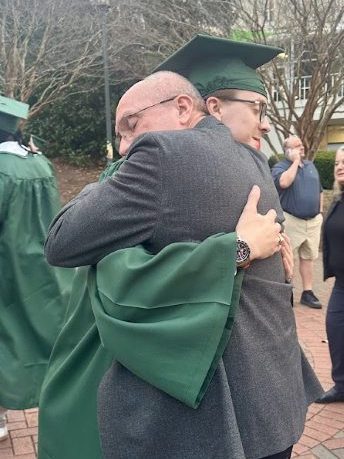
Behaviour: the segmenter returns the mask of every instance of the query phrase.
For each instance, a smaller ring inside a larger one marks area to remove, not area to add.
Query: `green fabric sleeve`
[[[122,158],[108,165],[104,171],[101,174],[99,178],[99,182],[103,182],[105,180],[109,177],[112,177],[119,169],[125,160],[125,158]]]
[[[236,233],[211,236],[201,243],[185,243],[171,244],[154,257],[140,247],[121,250],[109,255],[90,270],[88,282],[93,311],[103,346],[114,358],[139,377],[193,408],[198,406],[212,377],[229,338],[239,298],[243,272],[236,273]]]

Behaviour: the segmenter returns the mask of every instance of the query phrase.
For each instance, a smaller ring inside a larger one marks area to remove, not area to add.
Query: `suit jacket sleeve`
[[[159,147],[152,137],[144,136],[133,148],[118,173],[104,182],[86,186],[82,192],[62,209],[51,224],[45,247],[45,253],[48,261],[51,265],[70,267],[94,264],[108,254],[116,250],[137,245],[146,241],[152,236],[159,216],[161,193],[161,175],[159,157]]]

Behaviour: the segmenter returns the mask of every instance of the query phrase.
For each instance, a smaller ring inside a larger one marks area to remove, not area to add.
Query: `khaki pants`
[[[318,257],[320,240],[322,222],[323,218],[321,214],[319,214],[313,218],[306,220],[295,217],[285,212],[284,211],[285,220],[284,224],[285,230],[291,240],[291,244],[294,252],[298,252],[299,257],[306,260],[314,260]]]

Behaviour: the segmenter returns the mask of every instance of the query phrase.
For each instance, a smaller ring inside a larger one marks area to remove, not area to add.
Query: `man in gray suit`
[[[279,252],[268,258],[255,260],[246,272],[239,309],[230,341],[201,404],[197,410],[190,409],[141,380],[116,362],[104,379],[100,394],[100,422],[105,457],[134,458],[260,458],[274,455],[289,449],[282,457],[290,456],[290,448],[302,433],[307,405],[321,392],[318,382],[298,346],[293,313],[290,306],[291,286],[284,283],[285,275]],[[201,241],[211,234],[234,231],[237,222],[252,185],[256,184],[262,189],[259,210],[263,214],[273,207],[281,220],[282,213],[274,186],[264,159],[254,149],[238,145],[225,126],[211,117],[190,116],[187,99],[173,93],[174,87],[167,84],[163,89],[157,77],[157,84],[149,98],[142,85],[131,92],[117,113],[117,130],[127,144],[134,140],[128,154],[128,158],[115,178],[87,188],[61,212],[53,224],[47,244],[47,254],[51,262],[68,266],[95,263],[112,250],[141,243],[154,254],[172,242],[190,240]],[[146,134],[135,140],[135,136],[149,130],[168,127],[181,129],[181,125],[196,126],[192,129]]]

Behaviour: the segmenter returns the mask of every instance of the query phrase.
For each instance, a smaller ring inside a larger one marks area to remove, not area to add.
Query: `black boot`
[[[344,402],[344,391],[342,392],[338,391],[338,390],[335,386],[326,392],[319,398],[314,402],[317,403],[322,403],[326,404],[327,403],[340,402]]]

